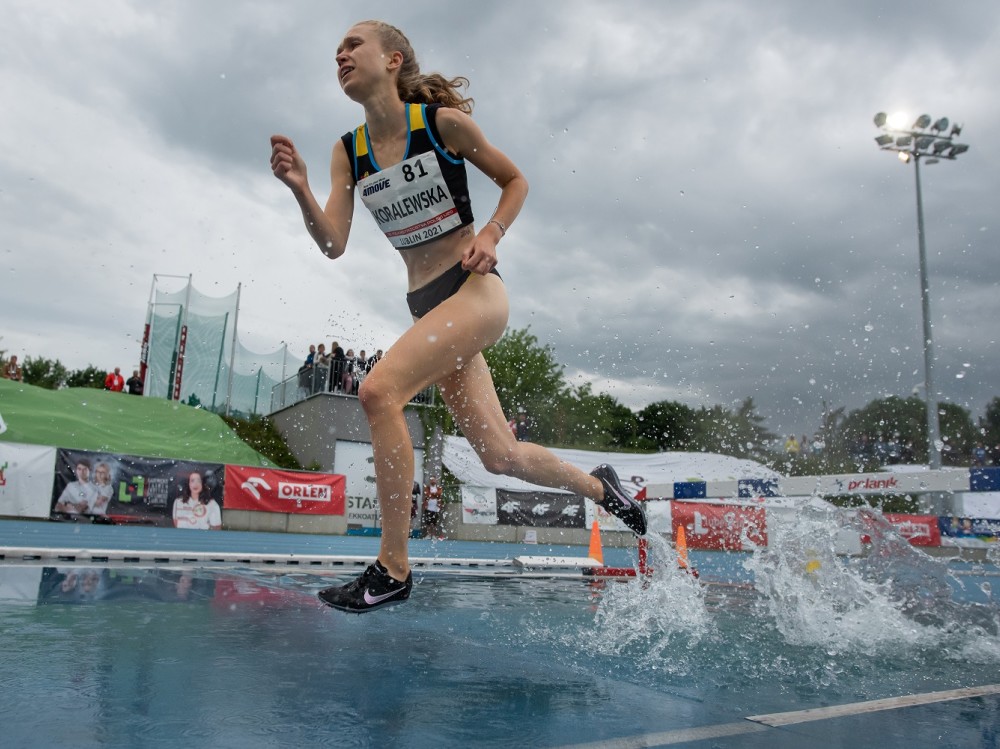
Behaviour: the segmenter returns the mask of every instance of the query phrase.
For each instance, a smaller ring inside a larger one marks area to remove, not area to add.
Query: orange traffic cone
[[[677,525],[675,544],[678,558],[679,568],[686,571],[695,578],[699,577],[698,571],[691,566],[688,559],[688,550],[686,538],[686,532],[683,525]]]
[[[683,569],[689,569],[688,553],[685,528],[682,524],[678,524],[676,531],[675,545],[678,559],[679,568]]]
[[[599,563],[602,567],[604,563],[598,520],[594,520],[592,525],[589,546],[588,556]]]

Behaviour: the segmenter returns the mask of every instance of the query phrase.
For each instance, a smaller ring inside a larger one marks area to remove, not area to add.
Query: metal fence
[[[271,393],[270,413],[274,413],[313,396],[323,393],[330,393],[346,397],[357,397],[357,392],[362,378],[346,382],[341,377],[337,383],[331,378],[329,368],[321,367],[314,367],[298,372],[273,386]],[[413,397],[410,403],[424,405],[433,405],[437,398],[435,386],[430,386]]]

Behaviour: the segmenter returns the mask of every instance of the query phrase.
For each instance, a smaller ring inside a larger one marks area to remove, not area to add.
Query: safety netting
[[[180,288],[175,280],[170,289],[162,277],[154,277],[144,337],[144,396],[172,399],[218,412],[237,415],[266,414],[270,409],[270,396],[273,386],[284,379],[287,362],[287,346],[269,353],[253,352],[240,342],[237,328],[240,288],[225,296],[214,297],[196,290],[188,276]]]

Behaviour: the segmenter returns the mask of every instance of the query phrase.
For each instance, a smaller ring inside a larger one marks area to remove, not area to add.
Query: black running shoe
[[[590,475],[599,479],[604,487],[604,499],[597,504],[621,520],[635,533],[640,536],[645,535],[647,530],[647,522],[644,510],[640,502],[631,497],[623,488],[615,471],[610,465],[602,464],[593,470]]]
[[[378,559],[356,579],[346,585],[327,588],[319,592],[318,596],[323,603],[336,609],[353,613],[363,613],[381,607],[406,601],[409,597],[412,586],[412,572],[403,583],[391,577]]]

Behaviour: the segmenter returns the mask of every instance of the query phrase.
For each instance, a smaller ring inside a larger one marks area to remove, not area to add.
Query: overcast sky
[[[404,266],[360,206],[346,256],[329,262],[309,240],[293,197],[269,172],[270,134],[290,135],[307,159],[313,191],[326,200],[332,143],[364,118],[335,82],[335,47],[352,23],[371,17],[386,19],[409,34],[424,70],[469,77],[479,126],[524,170],[532,188],[527,204],[499,247],[500,267],[512,300],[511,324],[550,344],[574,382],[585,380],[635,409],[664,398],[695,406],[732,405],[751,395],[774,432],[814,432],[824,404],[852,409],[885,395],[909,396],[923,380],[914,170],[874,144],[876,111],[926,113],[964,123],[965,156],[921,169],[939,398],[966,406],[976,419],[1000,389],[997,213],[1000,196],[1000,5],[991,0],[808,3],[785,1],[623,2],[346,2],[257,0],[6,0],[0,20],[0,310],[0,348],[19,355],[56,357],[69,367],[136,367],[153,274],[192,275],[198,290],[221,297],[243,283],[239,325],[243,344],[262,353],[287,345],[298,360],[311,344],[336,339],[355,348],[387,348],[408,324]],[[490,216],[498,193],[476,172],[472,198],[479,224]]]

